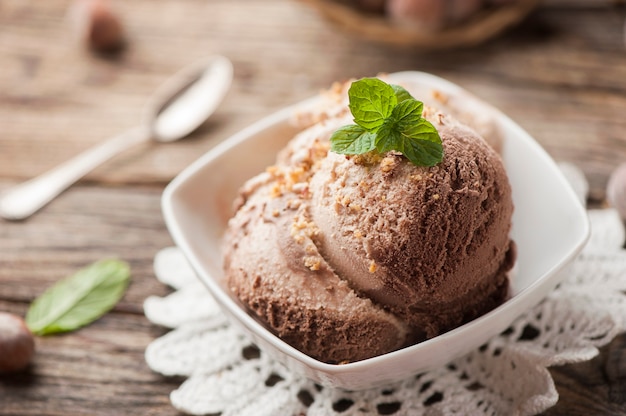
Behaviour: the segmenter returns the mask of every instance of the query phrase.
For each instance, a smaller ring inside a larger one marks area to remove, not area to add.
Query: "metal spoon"
[[[9,220],[22,220],[32,215],[93,169],[128,148],[151,139],[160,142],[171,142],[185,137],[198,128],[216,109],[229,89],[233,74],[232,64],[226,57],[214,56],[183,69],[158,88],[147,103],[145,116],[141,125],[109,139],[45,173],[8,190],[0,196],[0,216]]]

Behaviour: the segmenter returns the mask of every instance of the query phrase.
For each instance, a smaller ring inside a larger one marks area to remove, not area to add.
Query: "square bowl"
[[[289,123],[294,112],[316,105],[318,98],[313,98],[273,114],[243,130],[221,143],[183,171],[167,186],[161,199],[166,224],[175,242],[182,251],[199,277],[233,323],[239,326],[263,351],[292,370],[326,386],[356,390],[374,387],[439,367],[476,348],[507,328],[513,320],[539,302],[560,280],[564,266],[581,250],[589,235],[589,224],[585,210],[555,163],[534,139],[511,119],[456,85],[430,74],[412,71],[389,74],[391,82],[403,85],[418,98],[434,90],[463,103],[472,111],[490,112],[503,137],[502,155],[511,183],[515,208],[511,236],[518,246],[518,258],[511,284],[511,297],[496,309],[459,327],[424,342],[369,359],[341,365],[328,364],[309,357],[278,338],[253,316],[226,287],[222,270],[221,239],[232,212],[231,206],[240,186],[247,180],[274,163],[276,153],[299,131]]]

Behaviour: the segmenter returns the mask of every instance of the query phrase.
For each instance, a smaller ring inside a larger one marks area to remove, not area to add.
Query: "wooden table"
[[[37,354],[29,372],[0,377],[0,414],[23,415],[175,415],[167,396],[182,380],[158,376],[149,369],[142,358],[146,345],[165,331],[149,323],[141,310],[146,296],[167,294],[169,290],[154,279],[151,262],[157,250],[172,244],[161,215],[159,201],[164,185],[189,163],[239,129],[281,107],[314,94],[335,80],[410,69],[428,71],[452,80],[499,107],[530,132],[558,160],[573,162],[583,169],[591,182],[591,203],[602,204],[608,174],[626,158],[626,50],[624,46],[624,8],[609,0],[548,0],[521,26],[482,46],[472,49],[430,53],[363,42],[331,26],[306,6],[293,0],[155,0],[113,1],[124,20],[130,45],[117,59],[94,56],[78,46],[66,18],[69,0],[7,0],[0,2],[0,190],[43,171],[112,135],[137,124],[149,93],[175,70],[201,57],[220,52],[234,61],[236,82],[217,114],[188,140],[168,145],[146,145],[128,152],[100,168],[26,222],[0,222],[0,309],[23,315],[32,299],[54,282],[89,263],[105,257],[118,256],[132,264],[132,283],[125,297],[112,312],[91,325],[72,334],[37,338]],[[601,355],[589,362],[551,369],[561,399],[546,415],[626,415],[626,382],[607,378],[604,367],[609,348],[604,348]],[[613,349],[624,352],[623,336],[612,343]]]

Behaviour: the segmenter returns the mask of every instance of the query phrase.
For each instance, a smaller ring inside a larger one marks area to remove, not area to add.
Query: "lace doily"
[[[146,350],[146,362],[155,371],[167,376],[184,376],[188,379],[169,396],[174,407],[189,414],[254,415],[467,415],[527,415],[539,413],[557,403],[558,395],[547,367],[588,360],[598,354],[598,348],[610,342],[614,336],[626,329],[626,253],[622,248],[625,238],[623,225],[615,210],[588,210],[592,226],[592,236],[580,255],[573,262],[564,281],[543,301],[518,319],[503,333],[495,337],[480,348],[435,371],[420,374],[381,388],[355,392],[324,387],[293,373],[268,357],[227,321],[218,306],[197,278],[178,249],[174,247],[164,249],[157,254],[154,265],[157,279],[177,290],[167,297],[149,297],[144,304],[144,311],[150,322],[174,329],[152,342]],[[588,188],[584,176],[572,165],[563,165],[562,169],[583,201]]]

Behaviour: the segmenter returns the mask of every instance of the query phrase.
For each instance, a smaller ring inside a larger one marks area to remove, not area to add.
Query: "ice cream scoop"
[[[430,338],[484,313],[500,303],[508,291],[507,271],[512,267],[513,251],[509,239],[513,207],[509,183],[500,158],[474,131],[445,115],[431,111],[427,115],[441,134],[445,156],[443,162],[433,167],[415,167],[401,155],[392,153],[374,158],[356,157],[349,158],[330,152],[312,178],[310,184],[311,202],[310,207],[311,219],[320,229],[317,246],[322,256],[343,279],[358,292],[398,316],[412,328],[416,338]]]
[[[278,156],[276,164],[243,186],[225,237],[224,269],[229,289],[277,335],[306,354],[325,362],[338,363],[362,360],[433,337],[486,313],[507,299],[509,285],[507,273],[515,259],[515,249],[509,238],[513,206],[508,178],[499,155],[472,129],[433,109],[427,109],[423,115],[438,129],[444,149],[444,160],[434,167],[417,167],[397,152],[347,156],[329,152],[329,138],[334,130],[350,121],[348,112],[330,108],[320,120],[294,138]]]

